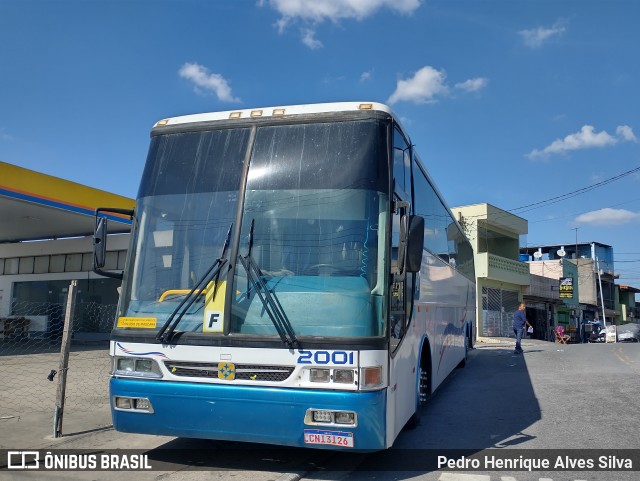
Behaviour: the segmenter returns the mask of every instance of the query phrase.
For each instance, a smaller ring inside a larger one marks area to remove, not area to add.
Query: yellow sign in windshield
[[[206,291],[205,308],[204,313],[203,332],[217,332],[219,333],[224,331],[224,312],[226,288],[226,280],[224,281],[218,281],[214,290],[212,282],[208,285]]]
[[[157,318],[148,318],[126,317],[118,317],[117,328],[148,328],[155,329],[157,325]]]

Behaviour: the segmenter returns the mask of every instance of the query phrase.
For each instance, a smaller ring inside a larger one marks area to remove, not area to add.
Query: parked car
[[[618,342],[640,342],[640,325],[635,323],[627,323],[629,324],[617,325],[617,338]]]

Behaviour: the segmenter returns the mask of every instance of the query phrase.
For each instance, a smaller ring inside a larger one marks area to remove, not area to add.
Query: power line
[[[591,211],[581,211],[583,212],[578,212],[562,216],[544,219],[534,220],[528,219],[529,224],[535,223],[555,221],[570,218],[575,218],[580,215],[584,214]],[[614,204],[604,207],[605,208],[614,208],[623,205],[635,202],[640,201],[640,198],[636,198],[631,200]],[[640,254],[640,253],[632,253],[635,254]]]
[[[603,186],[627,176],[640,171],[640,167],[627,171],[597,183],[578,189],[574,191],[537,202],[512,209],[507,211],[513,213],[516,211],[521,211],[520,214],[527,211],[539,208],[582,194],[599,187]]]
[[[589,191],[605,185],[637,172],[640,172],[640,166],[602,181],[583,188],[544,200],[518,207],[509,210],[505,209],[499,209],[504,211],[505,215],[519,215],[526,212],[544,207],[585,193]],[[546,219],[535,221],[528,221],[529,223],[553,221],[560,219],[571,217],[585,212],[568,215],[551,219]],[[634,199],[609,206],[616,207],[628,203],[634,202],[640,199]],[[464,216],[465,219],[482,218],[485,214]],[[499,214],[493,218],[498,219],[504,217]],[[521,211],[516,214],[515,211]]]

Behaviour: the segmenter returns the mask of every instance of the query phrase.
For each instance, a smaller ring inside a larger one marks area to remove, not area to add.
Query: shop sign
[[[573,277],[561,277],[559,280],[559,297],[562,299],[569,299],[573,298]]]

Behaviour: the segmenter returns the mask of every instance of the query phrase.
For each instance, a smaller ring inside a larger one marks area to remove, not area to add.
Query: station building
[[[60,336],[64,318],[64,309],[70,280],[78,280],[73,336],[102,339],[107,338],[112,327],[118,300],[120,280],[102,277],[92,272],[93,262],[93,233],[95,226],[95,209],[101,207],[134,208],[134,200],[52,176],[0,162],[0,339],[18,335],[33,338],[55,338]],[[131,221],[128,217],[110,216],[109,233],[116,234],[109,238],[106,270],[123,269],[128,246]]]

